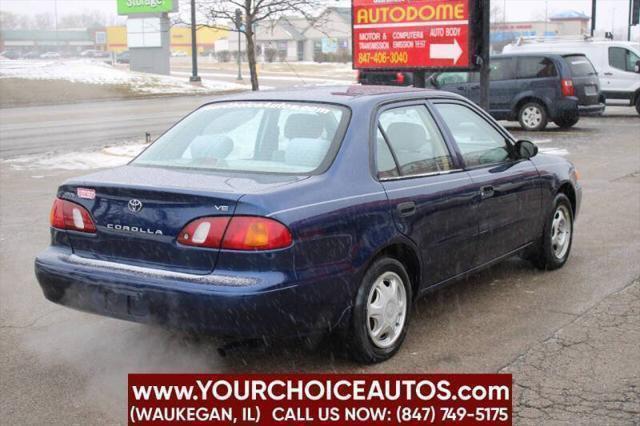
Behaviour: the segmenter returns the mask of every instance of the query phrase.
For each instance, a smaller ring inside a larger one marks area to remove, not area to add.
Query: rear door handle
[[[495,190],[493,186],[484,186],[480,188],[481,199],[485,199],[490,198],[494,196],[495,192]]]
[[[613,73],[609,72],[605,72],[604,75],[607,76],[613,76]]]
[[[416,203],[414,202],[406,202],[398,204],[397,209],[401,217],[407,217],[411,216],[415,214],[417,209],[416,207]]]

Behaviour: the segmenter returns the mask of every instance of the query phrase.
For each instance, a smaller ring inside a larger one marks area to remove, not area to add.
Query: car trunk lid
[[[225,176],[207,173],[132,166],[127,166],[68,182],[60,188],[59,197],[81,204],[90,212],[97,229],[96,235],[68,232],[70,245],[75,254],[82,257],[198,274],[206,274],[213,271],[217,260],[218,250],[183,246],[177,242],[178,233],[192,220],[207,216],[233,215],[238,200],[246,193],[267,190],[301,179],[288,176],[258,178]]]

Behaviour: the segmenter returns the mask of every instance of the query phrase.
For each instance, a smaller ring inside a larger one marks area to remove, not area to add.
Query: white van
[[[640,115],[640,43],[619,41],[586,39],[576,40],[548,39],[521,39],[505,47],[502,53],[581,53],[587,56],[593,64],[600,77],[601,89],[607,100],[623,100],[628,101],[630,106],[634,106]]]

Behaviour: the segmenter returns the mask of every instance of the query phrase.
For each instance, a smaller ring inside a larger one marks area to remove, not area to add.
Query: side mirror
[[[635,65],[635,71],[636,73],[640,73],[640,60],[638,60]]]
[[[539,150],[537,146],[533,142],[526,140],[518,140],[515,145],[515,151],[518,157],[522,159],[529,159],[534,157],[538,154]]]

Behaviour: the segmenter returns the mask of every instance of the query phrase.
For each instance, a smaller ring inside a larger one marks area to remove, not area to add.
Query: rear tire
[[[546,221],[544,228],[543,235],[537,246],[530,251],[528,257],[534,264],[538,268],[544,270],[553,270],[561,268],[567,261],[571,253],[573,234],[573,211],[570,201],[565,194],[559,193],[554,200],[553,207]]]
[[[364,276],[356,297],[351,323],[344,338],[344,343],[350,356],[358,362],[370,364],[382,362],[391,358],[400,348],[406,336],[411,313],[413,295],[411,282],[404,266],[398,260],[388,257],[381,257],[370,266]]]
[[[563,129],[567,129],[572,127],[579,122],[579,117],[575,117],[573,118],[561,118],[554,121],[555,124],[559,127]]]
[[[537,102],[528,102],[521,107],[518,113],[518,120],[522,128],[528,131],[540,131],[546,128],[548,123],[548,119],[545,107],[541,104]]]

